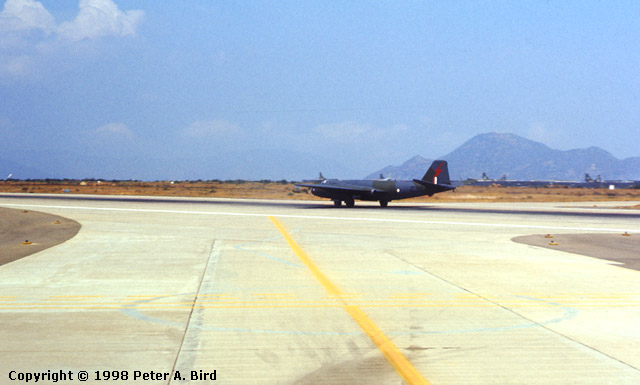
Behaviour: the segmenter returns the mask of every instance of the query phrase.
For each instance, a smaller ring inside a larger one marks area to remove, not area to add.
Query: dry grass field
[[[296,189],[293,183],[264,181],[259,182],[249,181],[225,181],[142,182],[134,181],[75,181],[71,180],[59,181],[11,181],[0,181],[0,192],[24,193],[79,194],[162,196],[207,197],[232,198],[280,199],[303,200],[323,200],[312,195],[305,189]],[[615,190],[559,187],[542,187],[460,186],[455,191],[438,194],[432,197],[422,197],[404,200],[408,202],[492,202],[496,201],[505,202],[568,202],[591,201],[595,202],[614,201],[640,201],[640,189],[619,189]],[[640,210],[640,205],[634,207]]]

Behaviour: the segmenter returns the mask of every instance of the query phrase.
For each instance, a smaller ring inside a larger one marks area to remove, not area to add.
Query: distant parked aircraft
[[[337,207],[341,206],[343,201],[347,207],[353,207],[356,199],[364,201],[379,201],[381,207],[386,207],[390,201],[426,195],[431,196],[438,193],[455,189],[450,182],[447,162],[443,160],[435,160],[422,179],[413,179],[412,181],[383,179],[375,180],[351,180],[325,179],[312,183],[298,183],[295,187],[309,187],[313,195],[331,199]]]

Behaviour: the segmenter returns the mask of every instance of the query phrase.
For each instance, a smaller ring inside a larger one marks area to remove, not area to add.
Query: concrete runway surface
[[[88,383],[157,384],[640,384],[640,273],[612,261],[513,242],[512,238],[533,234],[609,234],[614,239],[627,230],[632,238],[640,237],[640,216],[637,211],[590,207],[586,204],[403,204],[393,202],[387,210],[360,202],[354,209],[334,209],[330,202],[285,202],[212,199],[62,198],[0,194],[0,207],[43,212],[69,218],[83,225],[77,235],[68,241],[0,267],[0,384],[32,384],[37,374],[40,384],[79,384],[78,377],[87,375]]]

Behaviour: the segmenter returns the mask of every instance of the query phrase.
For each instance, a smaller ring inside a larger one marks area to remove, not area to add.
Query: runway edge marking
[[[371,222],[396,223],[405,223],[435,225],[468,226],[478,227],[511,228],[533,229],[554,230],[583,231],[604,232],[619,232],[640,233],[640,229],[624,228],[605,228],[583,227],[556,226],[542,225],[493,223],[471,222],[414,220],[406,219],[380,218],[358,217],[350,217],[307,215],[275,214],[281,218],[308,219]],[[129,212],[176,214],[201,215],[224,216],[251,217],[269,217],[274,215],[265,213],[247,213],[204,211],[154,209],[130,208],[98,207],[55,205],[0,203],[0,207],[20,208],[27,207],[83,210],[104,211]]]
[[[410,385],[416,385],[421,384],[426,385],[430,384],[409,361],[395,345],[359,307],[348,304],[341,290],[333,283],[328,278],[317,266],[301,247],[297,244],[278,219],[270,215],[269,218],[284,238],[290,247],[311,272],[314,276],[330,294],[338,298],[342,303],[344,308],[347,312],[358,324],[367,335],[374,343],[405,381]]]

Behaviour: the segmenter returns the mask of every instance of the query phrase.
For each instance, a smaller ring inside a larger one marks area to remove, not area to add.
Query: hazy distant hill
[[[345,178],[356,175],[354,170],[332,159],[293,150],[276,150],[261,149],[227,152],[214,152],[207,157],[172,159],[159,157],[149,158],[136,154],[124,154],[116,159],[98,154],[89,156],[45,151],[30,154],[29,158],[21,159],[20,163],[0,159],[0,179],[4,179],[12,172],[14,179],[30,179],[59,178],[82,179],[89,178],[109,180],[113,179],[128,180],[175,180],[244,179],[299,180],[316,177],[319,170],[333,177]],[[283,174],[282,169],[288,170]]]
[[[351,178],[358,175],[355,170],[337,160],[294,150],[277,150],[255,149],[236,152],[213,152],[208,157],[182,159],[148,158],[140,154],[123,155],[115,159],[99,155],[85,156],[56,151],[31,153],[26,156],[0,160],[0,179],[5,179],[10,173],[17,179],[59,178],[140,179],[144,180],[227,179],[274,179],[300,180],[315,177],[318,170],[328,177]],[[475,136],[450,153],[437,158],[449,161],[450,176],[452,180],[479,179],[484,171],[490,178],[498,179],[506,174],[508,179],[536,180],[583,180],[585,172],[596,178],[599,174],[605,180],[640,180],[640,157],[619,160],[603,149],[595,147],[565,151],[552,149],[543,144],[511,134],[488,133]],[[376,179],[382,173],[385,178],[403,179],[422,178],[433,160],[415,156],[399,166],[390,166],[370,174],[367,178]]]
[[[498,179],[505,175],[508,179],[529,180],[570,180],[579,181],[584,179],[585,173],[589,173],[594,178],[598,175],[607,180],[640,180],[640,157],[619,160],[603,149],[596,147],[564,151],[552,149],[545,145],[513,134],[501,133],[478,134],[450,153],[437,158],[448,160],[451,179],[462,180],[469,178],[479,179],[484,172],[491,178]],[[422,177],[428,164],[420,170],[407,166],[411,161],[422,157],[415,157],[401,166],[397,167],[390,166],[371,175],[377,177],[378,173],[386,170],[393,171],[393,174],[405,179]]]
[[[0,159],[0,179],[5,179],[11,174],[11,178],[18,179],[34,179],[41,178],[43,174],[41,170],[31,167],[26,166],[22,164],[16,162],[3,159]]]
[[[627,179],[636,180],[640,180],[639,173],[640,175],[640,157],[630,157],[632,158],[627,158],[623,160],[623,164],[625,168],[631,170],[636,170],[630,172],[631,176],[630,178],[625,178]]]

